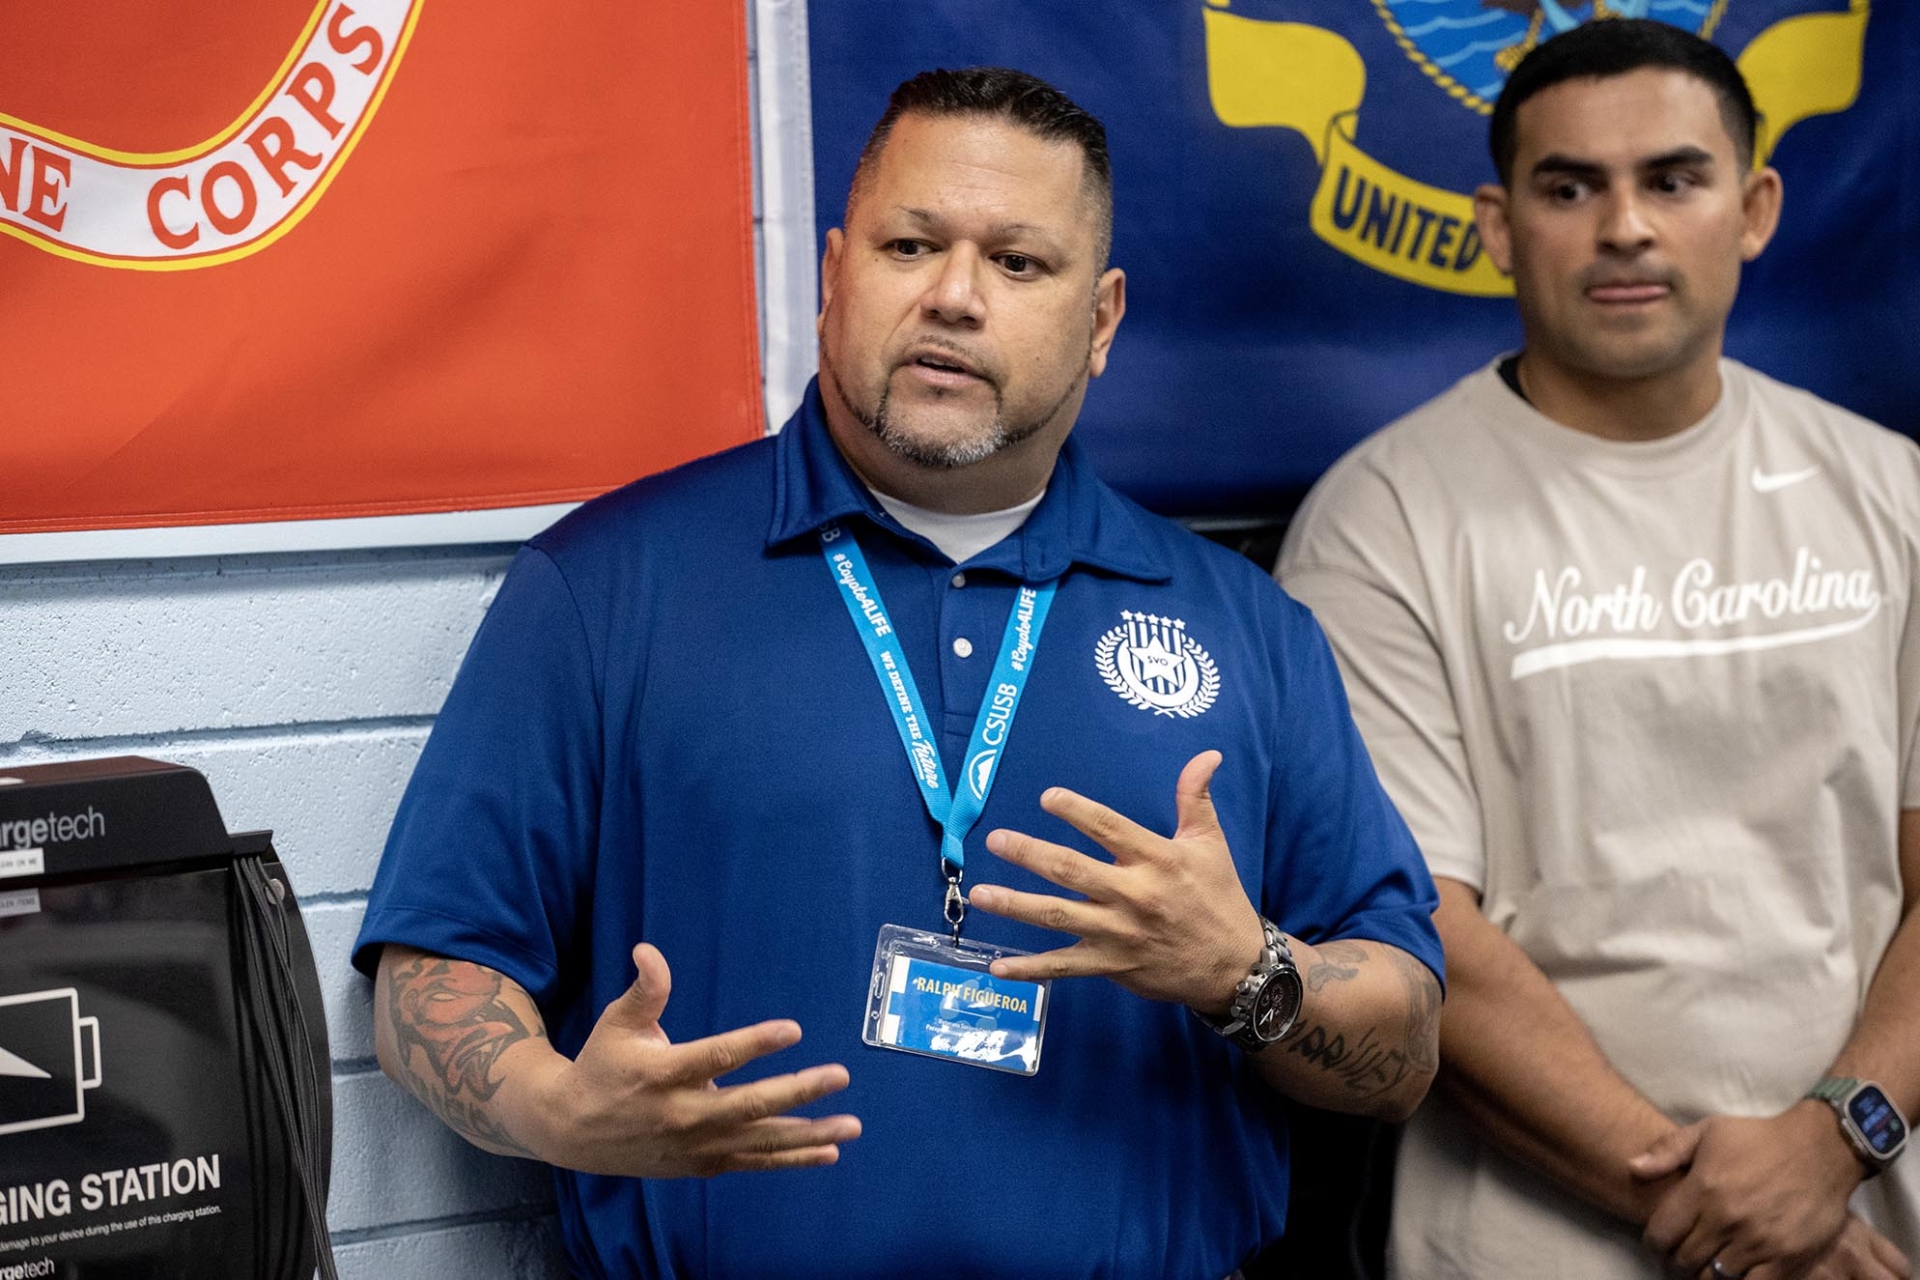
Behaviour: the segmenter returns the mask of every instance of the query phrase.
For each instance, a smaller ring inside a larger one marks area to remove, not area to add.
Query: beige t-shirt
[[[1679,1123],[1713,1113],[1773,1115],[1804,1095],[1840,1050],[1899,919],[1898,812],[1920,806],[1915,740],[1920,714],[1920,452],[1911,441],[1728,360],[1718,404],[1702,422],[1656,443],[1609,442],[1550,422],[1513,393],[1491,365],[1356,447],[1316,487],[1289,532],[1276,573],[1330,636],[1377,769],[1436,873],[1479,888],[1484,910],[1552,979],[1623,1075]],[[1495,1152],[1437,1095],[1410,1123],[1400,1157],[1391,1256],[1406,1280],[1661,1277],[1632,1231]],[[1856,1206],[1908,1252],[1920,1256],[1920,1157],[1910,1156],[1856,1196]]]

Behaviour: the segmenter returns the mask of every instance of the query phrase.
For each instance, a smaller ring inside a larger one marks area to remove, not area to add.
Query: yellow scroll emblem
[[[182,270],[228,262],[257,252],[289,232],[324,193],[375,115],[413,32],[424,0],[320,0],[294,47],[264,88],[229,127],[199,145],[164,153],[132,153],[105,148],[0,114],[0,233],[66,258],[104,266],[145,270]]]
[[[1311,229],[1327,244],[1375,270],[1421,287],[1470,296],[1511,296],[1511,284],[1481,252],[1470,193],[1453,192],[1409,177],[1369,156],[1355,141],[1367,80],[1367,66],[1354,46],[1334,32],[1307,24],[1249,19],[1226,11],[1232,0],[1204,0],[1209,89],[1215,114],[1227,127],[1285,127],[1303,135],[1322,172],[1307,215]],[[1802,119],[1848,110],[1857,98],[1870,0],[1852,0],[1846,12],[1807,14],[1784,19],[1759,33],[1737,59],[1762,117],[1755,164],[1765,163],[1786,131]]]

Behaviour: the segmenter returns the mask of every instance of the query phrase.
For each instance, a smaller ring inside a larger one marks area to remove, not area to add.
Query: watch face
[[[1871,1084],[1862,1086],[1847,1101],[1848,1114],[1870,1148],[1879,1156],[1888,1157],[1897,1151],[1906,1138],[1906,1127],[1895,1108],[1879,1088]]]
[[[1281,970],[1270,977],[1255,998],[1251,1013],[1251,1026],[1254,1036],[1263,1043],[1270,1043],[1279,1039],[1291,1025],[1301,1003],[1301,989],[1297,974],[1290,970]]]

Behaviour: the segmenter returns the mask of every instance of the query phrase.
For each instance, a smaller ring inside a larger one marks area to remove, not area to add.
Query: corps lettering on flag
[[[476,511],[578,501],[763,433],[756,325],[745,5],[583,0],[562,10],[510,0],[85,0],[0,0],[0,362],[0,534]],[[318,525],[299,536],[325,547],[331,531]]]
[[[213,264],[267,245],[295,224],[350,151],[374,111],[410,34],[422,0],[356,0],[357,7],[323,0],[272,83],[227,130],[202,145],[171,153],[143,154],[105,148],[0,114],[0,229],[65,255],[105,265],[162,269]]]

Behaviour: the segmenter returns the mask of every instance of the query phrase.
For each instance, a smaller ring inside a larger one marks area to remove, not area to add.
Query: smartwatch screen
[[[1878,1087],[1868,1085],[1856,1092],[1848,1102],[1848,1111],[1860,1133],[1874,1152],[1882,1156],[1887,1156],[1898,1150],[1906,1135],[1906,1127],[1894,1107]]]

